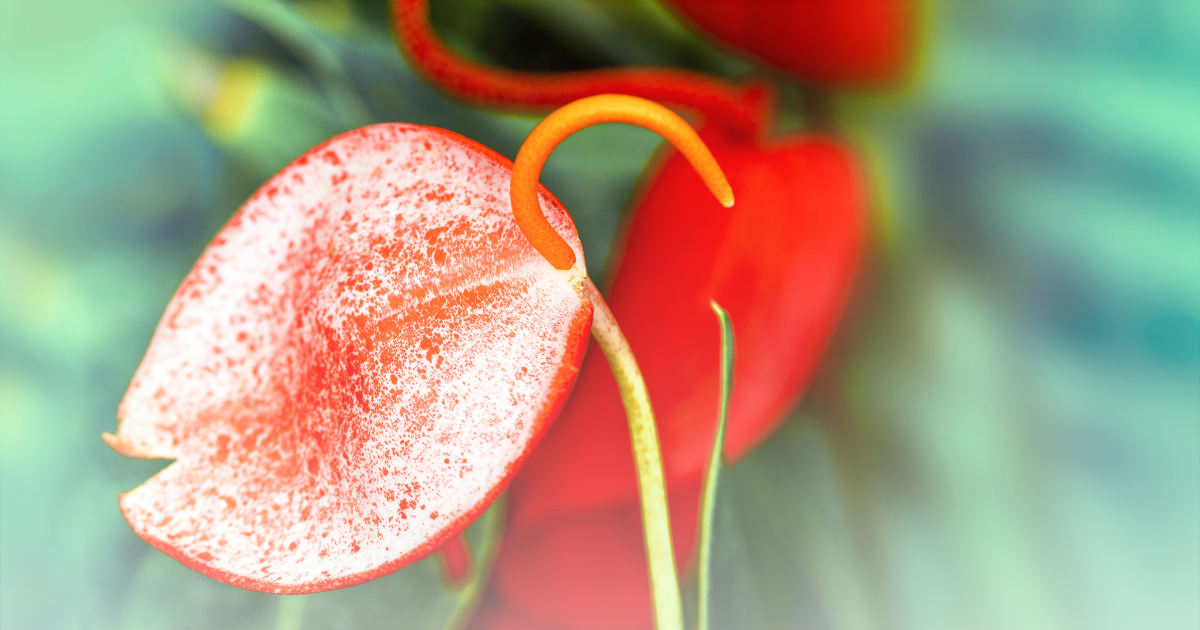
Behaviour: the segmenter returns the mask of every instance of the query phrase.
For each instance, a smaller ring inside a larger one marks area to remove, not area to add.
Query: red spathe
[[[279,172],[245,203],[207,248],[171,300],[119,409],[119,430],[105,439],[122,454],[177,461],[119,500],[123,514],[137,534],[195,570],[241,587],[279,593],[315,592],[359,584],[421,559],[464,529],[498,496],[561,407],[578,371],[591,323],[592,306],[581,293],[583,277],[554,270],[530,245],[515,224],[508,197],[511,163],[486,148],[446,131],[414,125],[383,124],[347,132],[313,149]],[[583,261],[573,222],[559,203],[543,190],[542,209]]]

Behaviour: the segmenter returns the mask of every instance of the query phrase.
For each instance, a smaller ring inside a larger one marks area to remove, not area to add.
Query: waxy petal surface
[[[119,409],[119,432],[105,439],[124,455],[177,460],[141,486],[120,496],[121,510],[137,534],[190,567],[237,586],[281,593],[313,592],[357,584],[423,558],[468,525],[501,491],[560,408],[575,379],[590,330],[591,307],[580,291],[580,279],[555,270],[530,246],[515,224],[508,198],[511,162],[450,132],[415,125],[383,124],[347,132],[309,151],[277,174],[246,202],[206,249],[169,304]],[[574,225],[560,204],[543,190],[542,211],[583,261]]]

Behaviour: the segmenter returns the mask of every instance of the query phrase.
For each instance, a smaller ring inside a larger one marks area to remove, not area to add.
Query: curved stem
[[[717,426],[708,466],[705,475],[701,498],[698,553],[698,601],[697,630],[708,630],[711,583],[711,559],[714,519],[719,477],[722,467],[722,453],[728,413],[729,399],[732,386],[735,346],[734,333],[728,313],[714,300],[710,300],[710,306],[717,317],[721,335],[721,370],[719,408]]]
[[[594,308],[592,333],[608,361],[618,385],[629,423],[635,462],[652,594],[656,630],[683,630],[683,614],[678,580],[675,569],[664,475],[655,423],[644,381],[627,341],[607,305],[589,278],[584,289]]]
[[[745,88],[702,74],[672,69],[641,67],[546,74],[513,71],[486,66],[467,59],[454,52],[436,35],[429,22],[428,0],[391,0],[393,27],[400,50],[417,72],[434,85],[456,97],[478,105],[533,111],[550,109],[587,96],[616,92],[625,93],[694,110],[706,116],[718,119],[731,129],[748,133],[756,132],[760,124],[764,95],[761,89]]]
[[[725,207],[731,207],[735,200],[727,180],[711,153],[693,129],[680,117],[664,107],[648,100],[626,95],[605,94],[581,99],[557,110],[544,119],[530,134],[521,147],[514,165],[510,189],[510,197],[518,225],[531,244],[558,270],[568,270],[575,264],[575,253],[546,220],[537,198],[537,182],[544,163],[556,146],[573,133],[589,126],[610,122],[621,122],[638,125],[656,132],[672,143],[691,163],[709,189]]]

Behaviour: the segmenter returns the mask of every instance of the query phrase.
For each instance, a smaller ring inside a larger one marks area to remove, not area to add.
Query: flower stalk
[[[711,564],[713,529],[719,479],[722,468],[722,455],[725,431],[728,417],[729,399],[732,388],[735,341],[733,327],[728,313],[714,300],[710,300],[710,305],[719,322],[721,334],[721,363],[720,398],[717,428],[705,477],[701,498],[698,553],[698,617],[697,630],[709,630],[709,609],[711,594]]]
[[[585,290],[594,307],[592,333],[612,369],[626,412],[632,440],[652,594],[655,627],[660,630],[683,630],[683,614],[678,579],[676,575],[662,459],[654,418],[644,380],[627,341],[606,303],[589,278]]]

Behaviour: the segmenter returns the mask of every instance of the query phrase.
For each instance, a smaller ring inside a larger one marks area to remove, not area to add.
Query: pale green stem
[[[710,301],[710,305],[717,316],[721,331],[721,371],[719,416],[714,441],[706,474],[702,497],[699,531],[698,586],[698,621],[697,630],[707,630],[711,581],[711,558],[712,534],[718,484],[722,463],[721,459],[726,425],[729,397],[732,385],[734,353],[734,338],[732,326],[727,312],[714,301]]]
[[[644,533],[649,569],[656,630],[683,630],[683,612],[678,580],[675,569],[663,467],[655,423],[644,381],[628,343],[603,299],[589,278],[584,289],[594,308],[592,333],[608,361],[618,385],[629,423],[638,482]]]

